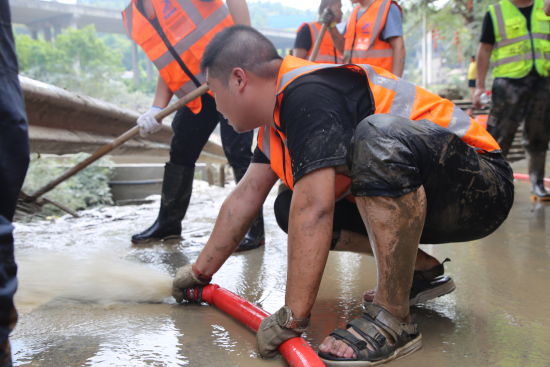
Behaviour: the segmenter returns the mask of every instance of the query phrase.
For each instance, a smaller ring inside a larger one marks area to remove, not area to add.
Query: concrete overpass
[[[45,40],[50,41],[65,28],[69,27],[80,28],[94,24],[97,31],[104,33],[126,34],[123,24],[121,12],[123,9],[117,10],[40,0],[18,0],[10,2],[13,23],[25,25],[29,30],[33,38],[37,39],[39,34],[43,34]],[[270,29],[258,29],[263,33],[275,44],[282,56],[286,55],[293,46],[295,35],[293,31]],[[132,41],[132,65],[133,77],[135,85],[140,85],[140,75],[138,67],[139,54],[137,45]],[[146,72],[149,78],[153,77],[153,67],[151,62],[147,60],[146,65]]]
[[[93,24],[99,32],[107,33],[126,34],[122,21],[121,11],[124,9],[116,10],[79,5],[60,3],[51,1],[37,0],[16,0],[10,2],[13,23],[23,24],[27,26],[35,38],[40,31],[44,36],[48,40],[63,29],[67,27],[73,27],[80,28],[88,25]],[[295,32],[286,30],[268,29],[258,29],[263,33],[275,44],[277,48],[284,50],[292,47],[295,36]]]

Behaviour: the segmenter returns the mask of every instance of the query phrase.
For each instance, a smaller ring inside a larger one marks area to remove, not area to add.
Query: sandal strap
[[[350,321],[347,325],[347,327],[351,327],[356,332],[376,350],[385,344],[386,338],[376,327],[371,321],[363,317],[361,317]]]
[[[416,324],[412,323],[406,323],[402,322],[382,307],[375,304],[367,304],[364,308],[364,316],[370,321],[381,328],[390,335],[394,340],[397,343],[404,333],[408,334],[410,336],[414,336],[418,333]]]
[[[358,356],[364,354],[364,351],[367,347],[367,343],[363,340],[359,339],[352,334],[348,331],[343,329],[336,329],[329,335],[338,340],[342,340],[353,349]]]
[[[357,361],[369,361],[373,362],[381,360],[385,358],[399,348],[418,336],[417,326],[413,323],[403,323],[381,306],[373,304],[365,305],[364,314],[360,317],[349,322],[347,326],[357,333],[361,338],[357,337],[348,330],[340,329],[335,330],[329,335],[344,342],[352,348],[357,356]],[[385,334],[389,335],[394,341],[391,341]]]

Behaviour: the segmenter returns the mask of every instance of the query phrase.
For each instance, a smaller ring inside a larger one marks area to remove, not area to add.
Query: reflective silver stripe
[[[180,55],[186,51],[212,29],[215,27],[229,15],[228,7],[222,6],[207,18],[201,21],[194,30],[181,40],[177,42],[174,48],[179,55]],[[174,59],[168,50],[161,56],[153,61],[157,67],[157,68],[162,69],[174,60]]]
[[[512,44],[530,39],[529,35],[528,34],[526,35],[514,38],[506,39],[501,40],[500,42],[496,42],[495,47],[498,48],[511,45]]]
[[[392,57],[393,55],[393,49],[389,48],[388,49],[368,50],[354,50],[353,53],[353,57],[356,58],[383,58]]]
[[[330,67],[334,67],[334,64],[325,64],[319,63],[319,64],[303,66],[290,71],[282,75],[278,88],[277,93],[278,94],[283,90],[287,83],[288,83],[296,77],[304,73],[323,68]]]
[[[203,18],[199,10],[195,7],[191,1],[185,0],[178,0],[178,2],[182,9],[191,20],[197,25],[201,22],[202,22]]]
[[[543,57],[541,53],[535,53],[535,58],[541,60],[539,59],[543,59]],[[544,55],[544,59],[546,60],[550,60],[550,53],[548,53]]]
[[[396,93],[398,92],[398,85],[400,81],[396,79],[393,79],[382,76],[375,72],[373,68],[369,65],[365,64],[360,64],[359,66],[366,70],[369,80],[372,84],[380,86],[393,91]],[[401,81],[405,83],[407,82]]]
[[[462,110],[456,106],[454,106],[453,113],[451,120],[447,128],[452,132],[461,138],[465,136],[471,125],[471,121],[468,115]]]
[[[373,68],[366,64],[361,65],[366,71],[369,79],[372,84],[377,85],[395,92],[395,94],[389,113],[395,115],[407,118],[410,118],[412,113],[413,107],[416,97],[416,86],[413,84],[401,79],[393,79],[382,76],[375,72]]]
[[[533,39],[539,39],[543,40],[548,41],[550,42],[550,34],[538,33],[532,33]]]
[[[372,29],[371,36],[369,40],[369,43],[368,48],[370,48],[374,43],[378,37],[383,27],[382,22],[387,5],[390,0],[383,0],[382,3],[379,8],[378,14],[377,14],[375,23]]]
[[[402,81],[397,80],[398,85],[390,110],[390,114],[399,116],[404,117],[410,119],[412,113],[414,102],[416,98],[416,86],[410,83]]]
[[[505,26],[504,19],[501,6],[500,3],[498,3],[494,5],[495,13],[495,15],[497,19],[497,25],[499,33],[501,37],[501,39],[507,39],[506,29]]]
[[[180,98],[193,91],[197,88],[193,81],[190,80],[186,82],[176,91],[173,93],[179,98]],[[199,73],[193,76],[202,84],[206,82],[204,75],[201,73]]]
[[[492,66],[495,67],[505,64],[515,62],[526,60],[532,60],[532,54],[530,53],[524,53],[526,54],[521,54],[501,59],[496,61],[492,63]]]
[[[263,126],[263,136],[262,145],[260,148],[264,155],[271,161],[270,154],[270,139],[271,131],[270,126],[271,125],[267,124]]]
[[[310,29],[313,33],[312,34],[312,43],[314,44],[316,40],[319,36],[319,31],[318,31],[316,26],[313,24],[308,23],[308,25]]]

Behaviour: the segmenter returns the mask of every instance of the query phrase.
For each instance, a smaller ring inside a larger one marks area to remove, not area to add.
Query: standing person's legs
[[[13,299],[17,286],[17,280],[16,276],[17,268],[14,258],[14,247],[12,234],[13,228],[10,222],[15,212],[16,204],[29,162],[28,130],[24,105],[17,74],[17,66],[13,49],[8,3],[2,2],[0,6],[0,66],[0,83],[2,90],[0,94],[0,235],[0,367],[12,366],[9,339],[9,334],[13,329],[17,320],[17,314],[14,304]],[[7,23],[4,18],[7,13],[8,17]],[[7,46],[4,42],[8,42]]]
[[[236,181],[239,182],[246,172],[251,161],[252,157],[252,152],[251,148],[254,134],[253,131],[239,134],[228,124],[227,120],[220,116],[220,126],[223,149],[234,172]],[[260,247],[265,243],[265,239],[263,215],[262,208],[259,213],[236,250],[237,252],[250,250]]]
[[[524,129],[524,145],[528,158],[528,171],[532,187],[533,199],[544,201],[550,200],[550,193],[547,192],[544,185],[544,181],[546,158],[550,136],[550,77],[541,77],[535,74],[530,82],[531,88],[531,94],[530,103],[526,113]]]
[[[13,227],[10,222],[4,216],[0,215],[0,367],[7,367],[12,365],[11,360],[11,350],[9,340],[9,335],[15,326],[18,317],[13,298],[17,288],[17,266],[14,258]]]
[[[160,209],[158,216],[153,225],[142,232],[132,236],[132,243],[145,243],[151,241],[175,238],[179,238],[181,234],[181,222],[186,213],[191,197],[194,174],[195,164],[204,146],[219,120],[219,115],[216,109],[214,99],[209,95],[203,95],[202,100],[202,109],[197,115],[186,107],[178,110],[172,123],[172,127],[174,135],[171,142],[170,155],[170,160],[165,167]]]
[[[525,116],[526,106],[531,96],[531,92],[524,79],[496,78],[493,83],[492,90],[492,105],[488,121],[488,131],[497,141],[501,147],[503,155],[506,157],[508,153],[519,125]]]

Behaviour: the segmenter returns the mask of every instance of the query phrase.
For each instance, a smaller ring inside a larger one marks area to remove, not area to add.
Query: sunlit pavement
[[[21,285],[18,299],[21,315],[12,339],[15,366],[242,366],[285,365],[283,359],[261,360],[255,350],[255,337],[250,331],[211,306],[175,305],[167,293],[169,278],[179,266],[195,259],[207,239],[217,211],[230,188],[222,189],[197,182],[190,209],[184,223],[184,240],[178,242],[140,248],[131,246],[130,235],[151,224],[157,213],[158,202],[143,206],[116,207],[87,211],[81,219],[61,218],[52,223],[17,224],[17,257],[20,264]],[[466,243],[421,247],[441,260],[450,257],[453,262],[445,264],[447,273],[454,278],[457,288],[453,293],[412,309],[412,313],[423,334],[423,348],[409,357],[393,362],[390,366],[550,366],[550,205],[532,204],[529,200],[529,185],[519,182],[516,186],[516,201],[508,219],[495,233],[485,239]],[[232,256],[212,280],[272,313],[283,305],[286,276],[286,236],[275,224],[272,207],[275,196],[273,192],[264,208],[267,233],[267,247]],[[360,315],[362,293],[376,284],[373,260],[363,254],[331,253],[306,337],[315,348],[335,327],[344,327],[347,319]],[[123,272],[109,272],[109,267],[119,267]]]

